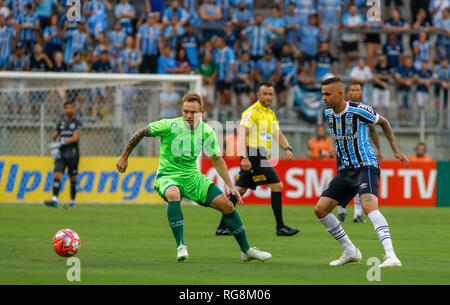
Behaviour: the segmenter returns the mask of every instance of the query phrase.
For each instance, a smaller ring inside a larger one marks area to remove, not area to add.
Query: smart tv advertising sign
[[[381,173],[379,183],[379,206],[436,206],[437,167],[435,162],[410,163],[408,169],[399,161],[390,160],[380,163]],[[283,199],[283,204],[298,205],[308,205],[315,204],[323,191],[336,174],[336,160],[317,160],[297,159],[289,161],[280,160],[275,163],[275,169],[284,186]],[[260,186],[254,191],[248,190],[243,199],[245,204],[270,204],[270,189],[265,186]],[[204,158],[202,162],[202,172],[219,185],[222,190],[227,190],[224,181],[219,177],[212,164],[211,160]],[[226,159],[232,180],[236,177],[239,171],[240,159]]]

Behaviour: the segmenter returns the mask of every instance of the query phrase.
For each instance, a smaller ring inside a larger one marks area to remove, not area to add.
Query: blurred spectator
[[[134,37],[128,35],[125,42],[125,48],[121,50],[118,54],[118,59],[119,69],[120,73],[138,73],[139,68],[142,62],[142,57],[141,59],[140,52],[135,47]]]
[[[13,37],[16,35],[16,31],[15,27],[7,27],[5,17],[2,15],[0,15],[0,69],[2,70],[8,67],[8,60],[11,55],[12,45],[13,41]]]
[[[85,61],[82,60],[81,57],[80,53],[76,53],[75,52],[73,61],[68,65],[70,73],[71,72],[80,73],[84,73],[88,71],[88,67]],[[66,65],[63,61],[59,62],[59,56],[57,60],[56,57],[56,53],[55,56],[55,62],[58,60],[58,63],[55,63],[55,68],[56,67],[58,66],[58,72],[67,71],[67,68],[63,67]]]
[[[120,21],[115,21],[113,30],[109,31],[107,34],[107,38],[110,45],[110,50],[112,55],[117,55],[124,46],[127,35],[125,31],[122,28]]]
[[[367,33],[365,36],[364,41],[366,49],[367,55],[367,60],[368,64],[371,69],[374,69],[376,64],[378,51],[379,51],[381,41],[380,34],[378,33]],[[365,28],[368,29],[376,29],[378,30],[382,28],[382,22],[381,20],[377,21],[372,21],[368,19],[366,19]]]
[[[113,8],[109,0],[88,0],[84,5],[82,9],[82,13],[86,20],[89,32],[91,35],[95,35],[96,38],[99,33],[105,32],[108,26],[107,17],[107,10],[111,10]]]
[[[362,91],[363,93],[362,98],[362,102],[367,104],[369,100],[370,84],[373,78],[373,76],[370,68],[366,63],[364,59],[365,58],[360,58],[357,63],[357,65],[353,67],[350,73],[350,78],[351,78],[353,82],[355,82],[359,83],[362,87]]]
[[[273,45],[272,44],[272,49],[276,57],[279,57],[281,50],[285,33],[285,29],[286,25],[283,18],[281,18],[279,5],[275,4],[271,8],[271,16],[265,19],[263,25],[271,31],[275,36],[275,41]]]
[[[38,43],[37,42],[34,46],[34,51],[30,58],[30,69],[31,71],[35,71],[42,72],[49,71],[52,69],[53,65],[52,61],[50,59],[43,51],[42,45]]]
[[[169,25],[166,26],[164,32],[164,42],[174,50],[176,49],[179,40],[184,34],[184,27],[178,23],[178,18],[175,16],[173,16]]]
[[[439,103],[440,105],[441,94],[442,94],[444,113],[444,126],[447,127],[447,118],[445,114],[449,111],[446,111],[448,107],[448,90],[450,87],[450,68],[448,62],[449,62],[448,58],[441,58],[440,65],[436,67],[435,74],[435,78],[437,79],[437,83],[435,87],[435,93],[436,109],[440,109]],[[441,91],[442,88],[442,93]]]
[[[92,64],[91,68],[91,72],[111,73],[112,71],[109,54],[108,50],[105,49],[100,52],[100,55],[98,59]]]
[[[162,15],[165,9],[164,8],[164,0],[147,0],[145,1],[146,13],[148,14],[151,12],[157,13],[160,15]]]
[[[140,67],[140,73],[155,73],[159,70],[158,67],[158,60],[160,51],[162,44],[161,39],[162,37],[160,28],[156,24],[155,13],[151,13],[147,16],[146,23],[140,26],[137,33],[136,38],[137,48],[141,53],[142,59],[142,63]]]
[[[176,57],[177,73],[182,74],[187,74],[191,73],[192,69],[192,66],[189,61],[186,50],[183,48],[179,48],[181,49],[178,49]]]
[[[250,9],[246,7],[246,3],[244,2],[238,2],[232,12],[231,19],[232,24],[236,29],[239,32],[249,26],[254,22],[253,14],[251,10]]]
[[[427,152],[427,148],[425,143],[423,142],[419,142],[416,147],[415,154],[413,155],[408,156],[409,161],[412,162],[428,162],[432,161],[432,158],[425,152]]]
[[[231,104],[231,84],[233,80],[233,73],[235,62],[235,53],[233,49],[226,45],[225,39],[222,37],[218,37],[216,41],[216,49],[214,53],[214,60],[218,67],[216,86],[216,90],[220,93],[220,100],[222,104]]]
[[[103,33],[99,33],[98,38],[98,42],[96,46],[93,51],[93,57],[92,61],[94,62],[98,60],[100,56],[101,52],[105,50],[110,51],[110,49],[108,41],[105,34]],[[110,55],[112,54],[110,53],[109,53]]]
[[[135,17],[135,10],[133,6],[129,2],[129,0],[119,0],[121,1],[115,5],[114,12],[115,18],[119,19],[119,21],[121,24],[122,28],[127,34],[128,35],[133,35],[133,28],[132,21]]]
[[[19,16],[18,22],[20,29],[20,40],[24,43],[25,49],[25,54],[29,54],[33,51],[34,45],[39,37],[40,38],[39,32],[40,28],[39,19],[37,15],[33,10],[32,4],[30,2],[25,5],[25,10],[24,14]]]
[[[398,42],[397,35],[395,34],[389,34],[388,37],[388,41],[383,47],[383,52],[387,57],[387,61],[390,68],[394,71],[398,68],[403,61],[403,49],[402,44]]]
[[[37,3],[36,9],[36,13],[38,16],[40,23],[41,29],[45,29],[50,23],[49,22],[49,18],[52,14],[53,8],[56,7],[58,0],[36,0],[36,5]]]
[[[220,6],[216,5],[214,0],[207,0],[199,7],[199,13],[201,24],[203,28],[202,32],[204,41],[209,39],[219,31],[213,27],[222,26],[221,22],[223,17],[222,10]]]
[[[450,2],[447,0],[430,0],[429,12],[432,16],[432,23],[435,24],[436,20],[437,20],[442,17],[442,12],[450,6]]]
[[[202,76],[202,96],[205,102],[205,106],[213,103],[215,94],[214,89],[214,83],[217,76],[217,66],[213,60],[212,52],[208,52],[210,51],[204,53],[203,57],[200,61],[198,67],[197,65],[196,72]]]
[[[30,58],[29,56],[25,54],[25,47],[23,43],[24,42],[19,41],[16,45],[15,52],[9,57],[8,62],[8,70],[13,71],[29,71],[30,69]]]
[[[430,28],[432,24],[431,23],[428,19],[426,10],[422,9],[420,10],[419,10],[416,17],[416,21],[413,24],[411,28],[413,30],[428,31]],[[411,33],[413,34],[410,34],[410,41],[411,47],[413,42],[419,38],[418,34]]]
[[[385,8],[385,18],[389,18],[387,17],[391,15],[389,13],[391,9],[391,3],[395,5],[395,10],[400,10],[400,7],[403,6],[403,0],[384,0]]]
[[[64,61],[64,55],[62,52],[58,51],[56,51],[53,55],[53,64],[54,62],[52,69],[53,72],[66,72],[68,71],[68,67],[71,64],[67,65]],[[76,58],[81,60],[81,57],[79,53],[75,53],[73,62],[76,62]],[[84,72],[87,72],[87,64],[86,66],[86,71],[82,71]],[[75,72],[79,72],[77,71],[72,71]]]
[[[255,14],[255,24],[248,27],[244,29],[241,33],[243,40],[248,43],[248,48],[250,51],[251,59],[256,62],[258,60],[264,55],[264,51],[272,48],[273,44],[275,43],[276,37],[272,32],[263,25],[263,17],[259,14]]]
[[[285,33],[285,42],[289,44],[296,44],[298,40],[298,33],[300,29],[300,25],[301,17],[296,8],[296,4],[293,2],[289,2],[288,9],[286,13],[283,18],[284,19],[286,32]],[[306,21],[305,25],[309,22],[307,21]]]
[[[194,34],[192,25],[190,23],[186,23],[184,26],[184,32],[183,36],[179,39],[179,44],[178,48],[181,48],[180,47],[185,49],[187,54],[187,58],[189,61],[192,67],[195,68],[198,64],[198,51],[200,47],[200,42],[197,36],[197,35]]]
[[[421,64],[421,69],[416,72],[417,91],[416,92],[417,102],[418,108],[422,109],[426,108],[429,98],[429,89],[431,88],[431,84],[435,81],[433,74],[429,66],[428,61],[423,61]]]
[[[65,46],[64,62],[68,63],[72,62],[74,53],[77,52],[82,53],[89,49],[89,44],[88,37],[85,31],[85,26],[83,22],[77,22],[77,29],[73,31],[66,31],[64,36]],[[67,28],[69,23],[66,23],[66,30]]]
[[[373,77],[372,103],[372,105],[377,113],[381,114],[386,118],[388,114],[388,108],[390,105],[390,97],[389,80],[392,79],[391,69],[388,63],[387,58],[385,54],[380,54],[378,57],[378,61],[375,67]]]
[[[353,32],[344,32],[342,35],[342,47],[344,54],[344,65],[345,69],[349,69],[349,63],[359,57],[359,53],[358,44],[361,39],[361,35],[356,32],[354,32],[352,30],[357,30],[362,29],[364,24],[363,17],[358,13],[356,5],[350,5],[347,12],[343,13],[342,24],[344,29],[352,31]]]
[[[187,12],[181,7],[179,5],[179,1],[170,1],[170,7],[166,8],[162,16],[162,21],[164,25],[168,25],[174,16],[176,17],[179,22],[178,26],[181,26],[185,24],[187,20],[188,16]]]
[[[296,59],[300,56],[300,52],[297,50],[293,50],[289,44],[284,44],[282,50],[280,58],[281,76],[279,80],[276,85],[276,92],[278,93],[279,101],[280,105],[286,105],[287,101],[289,87],[290,88],[295,82],[297,68]]]
[[[175,57],[172,54],[172,49],[168,46],[163,46],[161,54],[158,59],[158,74],[170,74],[177,73],[177,69]]]
[[[18,90],[9,92],[7,97],[8,109],[9,113],[12,114],[14,113],[14,104],[18,105],[17,106],[17,114],[21,114],[22,108],[25,101],[25,96],[24,91],[25,85],[25,81],[21,80],[14,80],[10,81],[7,81],[6,87],[10,89],[14,89]],[[12,71],[30,71],[30,60],[28,55],[25,55],[25,48],[23,43],[19,41],[16,45],[15,51],[8,59],[8,65],[7,70]]]
[[[218,35],[224,37],[226,42],[226,45],[230,47],[235,51],[238,49],[239,39],[237,32],[233,30],[232,22],[228,21],[225,24],[224,31]]]
[[[420,32],[419,35],[419,39],[414,41],[413,44],[414,63],[414,67],[416,70],[420,70],[422,61],[428,61],[430,67],[434,68],[434,64],[431,44],[429,40],[427,40],[427,33],[425,32]]]
[[[431,23],[432,22],[431,17],[428,13],[429,8],[430,4],[430,0],[411,0],[410,6],[411,14],[412,18],[413,18],[412,22],[414,23],[417,21],[417,17],[420,10],[424,10],[426,13],[426,20]]]
[[[257,83],[266,82],[266,81],[275,84],[280,80],[281,74],[281,67],[279,63],[273,55],[272,50],[266,50],[264,54],[263,58],[262,58],[256,62],[255,75],[255,79]]]
[[[160,104],[160,111],[159,115],[160,119],[165,119],[174,118],[178,116],[178,107],[179,109],[178,103],[180,99],[179,94],[175,91],[174,84],[166,81],[163,85],[163,90],[160,94],[159,98]]]
[[[234,66],[235,82],[234,80],[233,86],[236,96],[238,105],[249,105],[250,101],[255,99],[254,89],[254,78],[255,64],[250,58],[250,53],[245,49],[242,53],[241,58],[237,60]]]
[[[58,19],[57,15],[51,15],[49,19],[49,25],[44,29],[43,34],[45,46],[45,52],[48,56],[52,56],[55,51],[63,51],[62,40],[62,34],[59,28],[58,23]]]
[[[309,20],[309,16],[318,14],[318,10],[317,5],[318,1],[316,0],[303,0],[299,1],[297,0],[297,1],[293,3],[296,4],[296,10],[299,16],[300,17],[299,22],[300,27],[305,26],[308,24]]]
[[[445,58],[450,58],[450,8],[446,8],[442,13],[442,17],[436,18],[432,28],[431,29],[438,32],[438,37],[436,46],[438,58],[440,59]]]
[[[314,77],[316,80],[320,81],[325,76],[329,74],[337,75],[337,64],[336,66],[337,59],[330,54],[329,49],[329,44],[326,42],[321,42],[319,47],[319,51],[313,59],[311,65],[310,72],[310,76]]]
[[[339,32],[341,28],[342,13],[341,12],[340,0],[318,0],[318,26],[320,30],[320,41],[326,41],[330,43],[331,47],[331,54],[337,54],[336,44],[339,40]]]
[[[301,41],[300,44],[300,50],[301,54],[300,63],[303,65],[307,63],[310,64],[313,59],[313,57],[317,54],[320,37],[320,31],[318,26],[317,28],[317,19],[316,15],[310,15],[309,18],[308,25],[304,26],[300,28],[299,36]]]
[[[330,139],[327,135],[326,130],[324,125],[317,125],[316,130],[316,136],[308,141],[308,146],[307,157],[314,159],[319,159],[330,158]]]
[[[0,16],[2,16],[6,19],[10,16],[11,12],[8,6],[6,5],[4,0],[0,0]]]
[[[386,21],[388,22],[385,22],[384,27],[386,30],[392,31],[398,34],[397,39],[399,43],[402,43],[402,33],[403,33],[411,28],[410,27],[408,23],[401,17],[401,13],[398,9],[394,9],[392,13],[391,18]]]
[[[222,17],[223,15],[222,21],[229,21],[232,9],[233,3],[235,3],[236,4],[240,2],[235,0],[215,0],[215,4],[221,8],[222,12]]]
[[[415,72],[413,66],[413,61],[412,57],[408,56],[405,59],[405,65],[399,66],[395,74],[395,79],[397,83],[397,100],[399,103],[399,107],[398,114],[400,122],[402,123],[408,120],[409,118],[410,101],[412,100],[412,88],[414,84],[415,78]]]
[[[11,8],[13,17],[16,20],[18,20],[20,16],[22,16],[25,12],[25,6],[28,2],[30,4],[32,3],[28,0],[6,0],[5,3],[7,6]]]
[[[196,26],[200,25],[200,19],[198,11],[199,7],[199,0],[184,0],[183,3],[183,7],[186,11],[188,16],[188,22],[193,25]]]

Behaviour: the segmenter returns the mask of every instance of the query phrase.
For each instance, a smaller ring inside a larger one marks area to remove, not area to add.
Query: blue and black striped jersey
[[[379,116],[371,107],[362,104],[346,101],[347,105],[344,111],[338,114],[334,113],[333,109],[326,109],[324,113],[336,146],[337,162],[338,170],[346,168],[359,168],[363,166],[368,166],[379,167],[376,155],[372,147],[369,139],[368,124],[374,124],[378,122]]]

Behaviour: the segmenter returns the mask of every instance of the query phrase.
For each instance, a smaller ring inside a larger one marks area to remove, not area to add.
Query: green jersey
[[[214,156],[220,153],[220,149],[218,145],[214,130],[206,123],[201,121],[196,129],[192,130],[186,124],[183,117],[172,119],[164,119],[149,124],[148,128],[151,136],[155,137],[159,136],[161,139],[159,165],[157,174],[183,176],[189,176],[195,173],[199,173],[196,162],[198,156],[205,150],[209,156]]]

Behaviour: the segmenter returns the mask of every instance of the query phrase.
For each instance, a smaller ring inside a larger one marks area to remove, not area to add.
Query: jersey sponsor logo
[[[352,140],[356,139],[358,135],[357,134],[347,135],[338,135],[332,134],[332,137],[336,140]]]
[[[358,104],[358,108],[361,108],[370,113],[373,115],[375,115],[375,113],[371,107],[363,104]]]
[[[363,183],[360,185],[360,189],[363,189],[368,188],[368,183],[364,183],[366,182]]]

